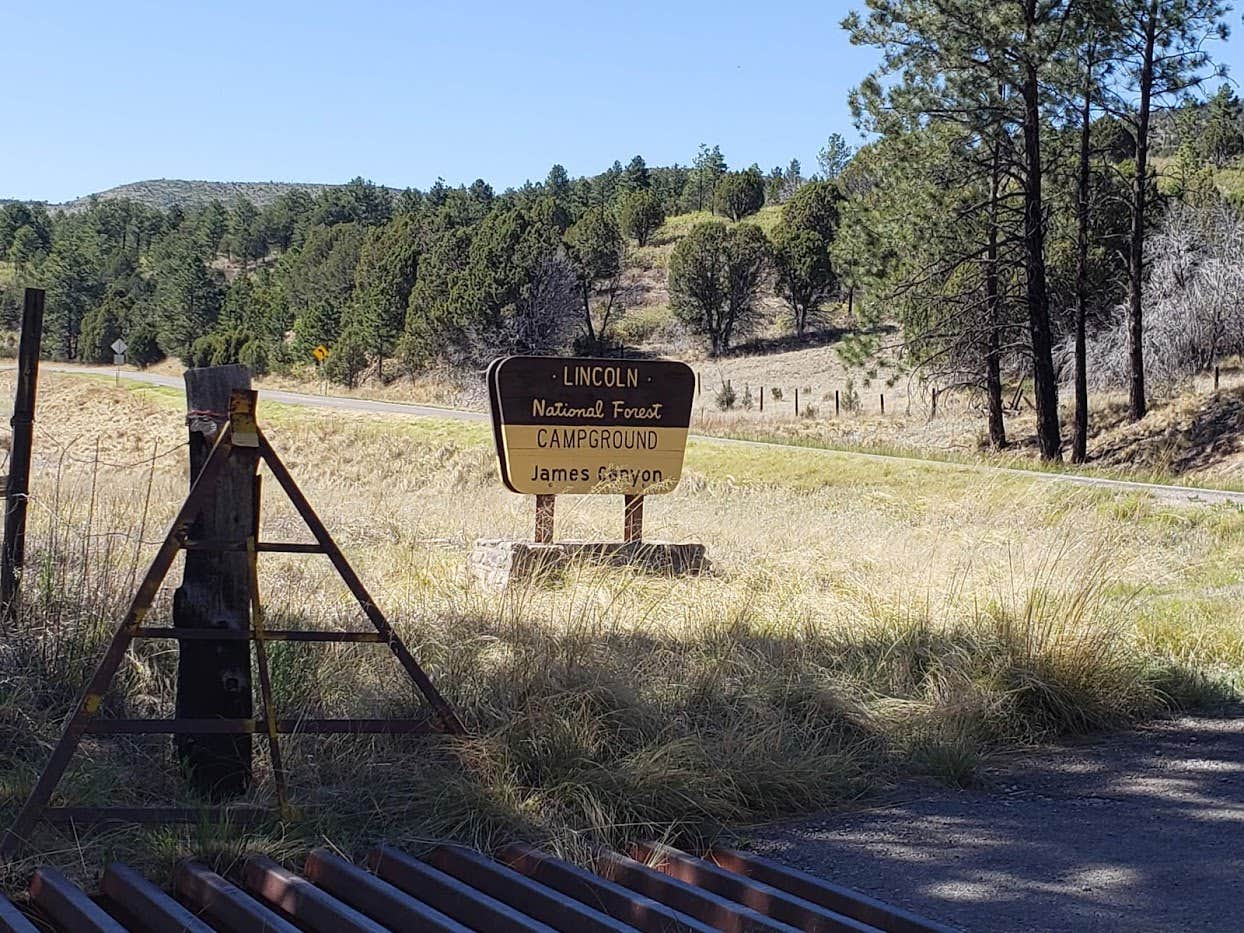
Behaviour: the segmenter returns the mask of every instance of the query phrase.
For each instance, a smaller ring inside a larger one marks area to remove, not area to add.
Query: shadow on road
[[[788,863],[969,930],[1244,930],[1244,711],[1234,710],[1230,718],[1178,718],[1123,736],[1015,755],[987,770],[979,790],[935,789],[907,801],[874,809],[766,827],[750,836],[755,848]]]

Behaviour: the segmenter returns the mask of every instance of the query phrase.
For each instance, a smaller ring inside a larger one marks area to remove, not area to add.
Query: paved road
[[[987,769],[981,790],[932,789],[879,808],[766,827],[747,836],[754,848],[774,858],[969,931],[1244,931],[1244,718],[1180,718],[1093,743],[1037,750]]]
[[[801,450],[840,456],[849,456],[885,462],[898,461],[951,470],[966,470],[987,474],[1020,476],[1037,481],[1146,493],[1167,501],[1187,503],[1232,503],[1244,505],[1244,493],[1183,486],[1120,480],[1066,473],[1048,473],[1012,468],[948,462],[896,455],[863,453],[801,446]],[[489,415],[479,411],[328,395],[319,395],[271,389],[264,389],[263,398],[280,403],[312,407],[482,422],[489,420]],[[121,370],[122,379],[181,389],[184,385],[182,378],[138,371]],[[41,369],[60,373],[114,377],[118,374],[115,368],[42,363]],[[790,445],[773,442],[740,440],[697,434],[699,440],[715,444],[771,447],[790,449]],[[0,372],[12,371],[14,367],[5,367]]]

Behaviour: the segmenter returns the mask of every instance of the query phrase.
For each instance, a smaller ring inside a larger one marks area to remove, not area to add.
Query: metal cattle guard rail
[[[0,844],[0,859],[10,859],[28,840],[32,829],[41,816],[53,821],[196,822],[208,816],[244,817],[257,811],[252,807],[49,807],[49,802],[85,734],[221,734],[258,733],[267,736],[278,802],[283,817],[291,813],[277,735],[282,734],[397,734],[429,731],[425,720],[277,719],[272,700],[266,649],[267,641],[375,643],[387,645],[436,715],[445,733],[464,734],[461,722],[381,612],[255,421],[256,391],[235,391],[230,398],[229,418],[137,590],[130,607],[30,794]],[[254,641],[263,711],[262,719],[100,719],[103,697],[134,638],[189,639],[237,638]],[[233,632],[210,629],[143,627],[143,622],[179,550],[245,551],[249,558],[251,631]],[[264,626],[258,591],[257,554],[263,552],[326,554],[376,631],[267,630]],[[255,511],[255,527],[245,541],[194,541],[186,536],[203,506],[210,500],[217,480],[235,448],[255,448],[314,537],[314,544],[258,542],[259,510]]]

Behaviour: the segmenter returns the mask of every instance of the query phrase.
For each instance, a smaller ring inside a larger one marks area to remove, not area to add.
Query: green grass
[[[734,223],[727,218],[706,210],[668,216],[663,225],[652,235],[651,242],[654,247],[670,246],[688,234],[698,224],[710,221],[722,222],[730,226]],[[739,223],[751,223],[760,227],[767,235],[771,234],[781,215],[781,205],[769,205],[762,208],[756,213],[744,218]]]
[[[852,444],[805,435],[793,435],[774,430],[748,429],[713,430],[710,436],[784,446],[877,456],[981,468],[994,468],[1040,474],[1071,475],[1143,483],[1233,492],[1244,492],[1244,482],[1220,477],[1186,477],[1159,470],[1078,465],[1067,462],[1049,462],[1018,454],[984,452],[973,454],[947,450],[913,447],[881,441]]]

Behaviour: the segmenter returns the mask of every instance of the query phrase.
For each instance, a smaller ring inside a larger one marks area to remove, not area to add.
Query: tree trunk
[[[588,349],[590,354],[595,354],[598,343],[595,330],[592,319],[590,304],[590,287],[587,283],[583,283],[582,287],[584,320],[588,339]]]
[[[997,265],[998,261],[998,232],[997,217],[1000,182],[1000,144],[995,140],[992,155],[987,250],[985,272],[987,327],[985,368],[988,405],[988,429],[990,445],[995,450],[1004,449],[1007,444],[1005,432],[1000,364],[1000,342],[1001,314]]]
[[[1052,461],[1061,459],[1061,430],[1059,420],[1057,389],[1052,356],[1052,342],[1044,252],[1044,213],[1042,199],[1042,168],[1040,142],[1040,110],[1038,81],[1036,65],[1028,61],[1022,89],[1024,108],[1023,130],[1025,143],[1024,234],[1026,269],[1026,295],[1028,307],[1036,405],[1038,442],[1042,460]]]
[[[1076,298],[1074,346],[1074,382],[1075,406],[1071,462],[1080,464],[1087,460],[1088,404],[1086,358],[1086,326],[1088,291],[1089,201],[1090,194],[1091,108],[1095,47],[1091,45],[1087,49],[1083,93],[1078,173]]]
[[[1144,369],[1142,299],[1144,241],[1147,201],[1147,170],[1151,100],[1154,75],[1155,31],[1159,0],[1150,0],[1145,27],[1145,43],[1140,76],[1140,101],[1137,124],[1135,169],[1132,182],[1132,222],[1130,234],[1128,264],[1129,286],[1128,344],[1129,360],[1129,403],[1131,419],[1136,420],[1143,418],[1147,409]]]
[[[253,714],[249,641],[187,640],[180,642],[176,704],[176,717],[198,719],[249,719]],[[246,553],[188,550],[182,584],[174,593],[173,626],[249,632],[249,573]],[[242,543],[254,533],[257,449],[235,448],[217,483],[216,491],[190,529],[191,539]],[[251,782],[251,735],[177,735],[175,743],[178,756],[188,773],[191,787],[214,800],[244,794]],[[227,417],[230,392],[250,388],[250,373],[244,365],[232,365],[186,370],[187,409],[198,416],[192,419],[189,444],[191,484],[199,473]],[[194,428],[214,421],[217,431],[209,435]]]

